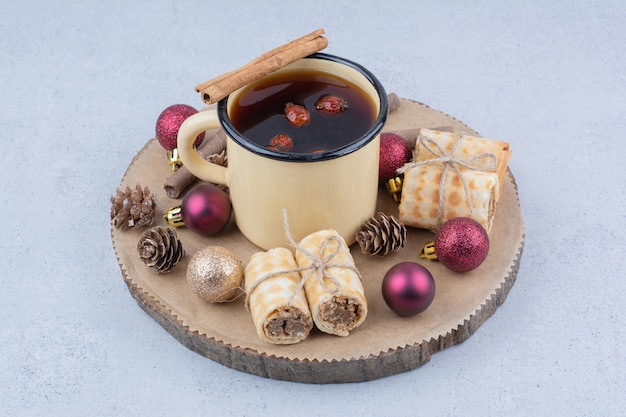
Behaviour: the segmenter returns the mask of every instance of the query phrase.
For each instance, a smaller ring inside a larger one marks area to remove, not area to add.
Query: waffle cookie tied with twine
[[[298,272],[298,268],[291,251],[285,248],[275,248],[268,251],[254,253],[244,271],[245,288],[247,295],[246,302],[250,311],[259,337],[265,342],[277,344],[291,344],[300,342],[306,338],[313,326],[311,315],[304,290],[300,284],[301,278]]]
[[[511,153],[508,143],[480,137],[426,129],[420,129],[413,155],[413,160],[398,170],[404,177],[398,218],[406,225],[435,231],[445,222],[456,217],[467,217],[476,220],[489,232],[492,226],[497,204],[500,197]]]
[[[291,344],[300,342],[308,336],[313,324],[323,332],[339,336],[348,336],[351,331],[363,323],[367,315],[367,305],[360,273],[356,267],[346,241],[334,230],[322,230],[310,234],[297,243],[290,234],[286,211],[283,212],[285,234],[291,246],[295,249],[295,255],[288,249],[280,247],[254,253],[244,271],[244,277],[246,294],[246,304],[251,313],[259,337],[266,342],[277,344]]]

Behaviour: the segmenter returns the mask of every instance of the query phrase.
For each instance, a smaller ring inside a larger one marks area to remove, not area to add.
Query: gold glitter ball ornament
[[[243,263],[229,250],[220,246],[211,246],[199,251],[193,256],[188,265],[187,272],[187,281],[192,291],[198,296],[209,303],[228,302],[233,300],[241,290],[243,275]]]

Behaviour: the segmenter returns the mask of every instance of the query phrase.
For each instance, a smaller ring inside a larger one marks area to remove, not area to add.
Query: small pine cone
[[[228,165],[228,158],[225,150],[223,150],[218,154],[213,154],[209,156],[205,159],[210,162],[221,166],[227,167]]]
[[[406,239],[406,226],[393,217],[379,211],[377,218],[372,217],[369,221],[363,224],[359,232],[357,232],[356,239],[360,246],[363,253],[367,253],[374,255],[384,256],[394,251],[397,251],[404,246]]]
[[[148,187],[143,188],[138,184],[132,189],[127,185],[124,191],[118,189],[115,196],[110,197],[111,204],[111,219],[115,227],[120,227],[124,229],[131,228],[137,228],[152,225],[157,209],[156,195],[150,192]]]
[[[214,164],[226,167],[228,166],[228,157],[225,150],[223,150],[218,154],[212,154],[205,159],[210,162]],[[218,184],[213,184],[218,188],[225,192],[225,193],[229,193],[229,189],[226,185]]]
[[[154,269],[159,273],[168,273],[185,256],[185,252],[181,242],[177,237],[176,231],[170,227],[156,226],[144,232],[138,243],[137,248],[140,258],[147,266]]]

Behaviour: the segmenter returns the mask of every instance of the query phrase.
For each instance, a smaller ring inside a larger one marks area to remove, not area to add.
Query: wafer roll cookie
[[[265,252],[254,253],[244,271],[245,286],[252,318],[259,336],[264,341],[275,344],[292,344],[300,342],[306,338],[313,326],[311,315],[303,288],[297,289],[301,276],[296,272],[286,273],[262,280],[250,294],[251,287],[255,282],[272,273],[292,270],[297,268],[292,252],[284,248],[275,248]],[[296,291],[291,305],[288,303]]]
[[[482,153],[489,153],[494,155],[497,161],[495,169],[490,171],[497,173],[499,184],[499,195],[501,193],[511,153],[509,143],[502,141],[467,135],[461,135],[460,140],[452,156],[461,160],[466,160]],[[422,128],[419,135],[432,140],[439,145],[446,154],[450,154],[458,135],[454,133],[434,130]],[[413,158],[414,162],[427,160],[436,157],[433,153],[429,151],[428,147],[424,147],[418,137],[414,151]],[[479,158],[472,161],[472,164],[478,168],[485,168],[490,161],[488,158]]]
[[[331,267],[326,270],[327,274],[338,280],[339,288],[334,293],[335,284],[325,277],[324,281],[331,291],[323,287],[320,281],[318,270],[305,282],[304,287],[315,325],[320,330],[326,333],[342,336],[348,336],[349,332],[361,325],[367,316],[367,303],[361,281],[357,273],[345,267]],[[337,255],[328,262],[335,263],[354,265],[354,261],[345,240],[334,230],[323,230],[308,235],[298,244],[315,256],[318,256],[323,241],[327,238],[333,236],[338,238],[339,242],[330,242],[320,256],[320,260],[333,252],[340,243],[340,249]],[[300,251],[296,250],[295,256],[298,266],[304,268],[312,265],[312,261]],[[307,274],[306,270],[300,274]]]
[[[500,197],[511,153],[508,143],[469,135],[457,135],[453,133],[420,128],[412,163],[423,163],[423,165],[415,166],[405,171],[404,176],[401,201],[399,207],[399,219],[406,225],[426,229],[435,230],[448,220],[457,217],[469,217],[479,222],[488,233],[491,229],[498,201]],[[450,167],[444,179],[444,163],[435,161],[442,156],[440,152],[468,165],[454,164],[460,174]],[[441,181],[444,181],[444,199],[442,208],[439,195]],[[467,186],[469,195],[465,192],[464,181]]]
[[[493,173],[476,171],[462,170],[462,174],[467,183],[474,210],[472,214],[466,197],[465,190],[459,177],[453,170],[449,170],[445,180],[445,202],[441,220],[442,224],[455,217],[467,217],[478,221],[488,233],[492,226],[497,201],[499,197],[499,183],[497,175]],[[439,197],[439,184],[442,179],[443,167],[436,165],[423,165],[411,169],[405,172],[403,184],[401,201],[399,207],[399,220],[409,226],[432,230],[437,230],[440,206]]]

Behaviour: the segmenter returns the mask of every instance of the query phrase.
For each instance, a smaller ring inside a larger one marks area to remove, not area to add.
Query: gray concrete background
[[[0,275],[0,415],[7,416],[132,416],[370,415],[421,416],[494,415],[611,416],[626,415],[624,325],[626,320],[624,264],[626,96],[626,7],[623,1],[432,2],[420,1],[333,1],[295,2],[223,1],[52,2],[0,1],[0,123],[3,232],[0,247],[3,271]],[[484,136],[509,141],[515,153],[509,165],[517,179],[526,228],[526,244],[517,281],[504,304],[467,342],[434,355],[431,361],[417,370],[366,383],[339,385],[306,385],[265,379],[235,371],[204,358],[182,346],[138,307],[122,280],[109,235],[109,200],[131,159],[154,134],[155,119],[164,108],[176,102],[202,106],[193,88],[197,83],[244,64],[257,54],[323,26],[331,43],[326,52],[356,60],[374,72],[390,92],[416,99],[462,120]]]

